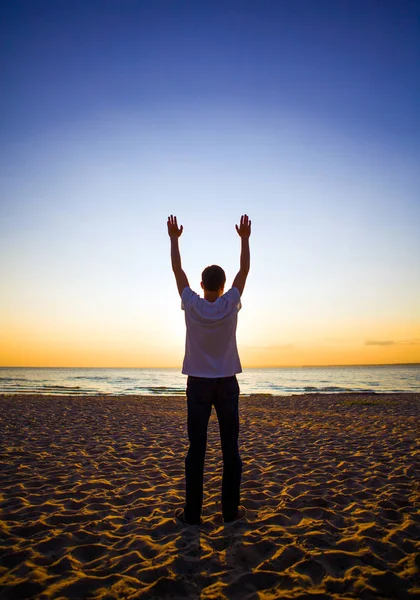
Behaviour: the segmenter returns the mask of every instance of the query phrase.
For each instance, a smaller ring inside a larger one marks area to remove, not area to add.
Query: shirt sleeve
[[[182,293],[181,298],[181,310],[185,310],[196,294],[189,287],[185,287]]]
[[[236,287],[232,287],[225,295],[232,304],[235,305],[238,311],[240,310],[242,306],[240,293],[239,291]]]

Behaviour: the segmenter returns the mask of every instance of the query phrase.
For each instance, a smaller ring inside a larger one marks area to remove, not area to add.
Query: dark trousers
[[[190,523],[200,523],[203,495],[203,480],[208,424],[213,404],[215,407],[219,424],[223,461],[222,498],[222,511],[224,520],[232,520],[236,517],[240,499],[240,489],[242,469],[242,463],[239,453],[238,443],[239,431],[239,387],[236,376],[220,378],[201,378],[188,376],[187,383],[188,423],[188,434],[190,445],[185,461],[186,483],[186,503],[184,508],[185,520]]]

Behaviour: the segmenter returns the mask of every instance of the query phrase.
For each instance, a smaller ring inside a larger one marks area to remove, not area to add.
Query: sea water
[[[56,394],[108,394],[185,395],[186,376],[181,374],[180,369],[110,368],[38,368],[0,367],[0,393],[33,393]],[[413,365],[393,365],[363,366],[245,369],[238,377],[241,393],[245,395],[256,393],[279,395],[308,393],[369,392],[420,392],[420,364]]]

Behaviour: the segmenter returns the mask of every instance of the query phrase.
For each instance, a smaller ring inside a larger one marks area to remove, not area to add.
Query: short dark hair
[[[226,281],[226,276],[224,270],[220,266],[212,265],[205,268],[202,273],[202,280],[203,286],[206,290],[211,291],[216,291],[223,287]]]

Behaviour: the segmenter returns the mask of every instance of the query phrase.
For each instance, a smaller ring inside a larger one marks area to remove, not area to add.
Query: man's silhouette
[[[184,524],[200,525],[203,496],[203,477],[208,424],[213,404],[216,410],[219,425],[223,457],[222,510],[224,523],[233,523],[245,517],[246,511],[240,504],[240,490],[242,466],[238,445],[239,427],[239,389],[236,374],[242,372],[236,341],[237,314],[241,307],[241,298],[250,266],[249,238],[251,233],[251,222],[246,214],[241,217],[239,226],[235,226],[241,240],[240,268],[230,289],[224,294],[226,277],[222,268],[214,264],[203,270],[201,286],[204,294],[204,300],[190,289],[187,277],[182,268],[178,240],[183,231],[183,226],[178,227],[177,218],[171,215],[167,223],[171,246],[171,256],[172,266],[185,315],[186,327],[186,345],[182,372],[187,375],[188,434],[190,445],[185,461],[186,485],[186,500],[184,508],[176,511],[177,518]]]

